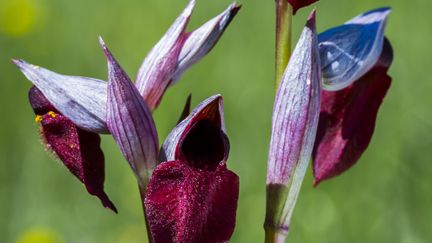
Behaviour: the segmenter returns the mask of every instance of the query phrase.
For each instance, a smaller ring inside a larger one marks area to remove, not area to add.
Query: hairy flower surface
[[[162,158],[163,162],[156,167],[149,184],[145,204],[151,231],[154,239],[159,243],[182,242],[228,242],[234,230],[239,188],[238,176],[226,168],[229,149],[229,142],[225,132],[222,103],[222,97],[217,95],[207,99],[195,108],[190,115],[177,125],[168,137],[163,146]]]
[[[116,212],[117,210],[104,191],[104,156],[100,147],[100,135],[85,131],[79,128],[71,121],[55,109],[44,96],[34,85],[29,92],[29,101],[36,115],[36,122],[40,123],[41,136],[48,149],[52,151],[63,163],[75,177],[81,181],[86,187],[89,193],[98,197],[104,206]]]

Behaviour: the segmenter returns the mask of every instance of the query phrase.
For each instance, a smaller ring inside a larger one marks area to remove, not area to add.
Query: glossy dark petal
[[[158,153],[158,139],[155,125],[150,111],[140,94],[127,75],[112,55],[101,38],[100,41],[108,62],[108,90],[107,113],[107,125],[115,140],[134,172],[141,182],[146,183],[157,163]]]
[[[315,25],[315,12],[312,12],[291,57],[278,89],[273,109],[272,130],[268,160],[267,179],[267,196],[266,229],[283,233],[287,233],[291,218],[307,167],[311,156],[318,123],[320,100],[320,68],[318,46]],[[274,193],[273,188],[282,188]]]
[[[317,0],[287,0],[291,5],[293,8],[293,12],[295,15],[298,9],[299,11],[299,9],[307,6],[313,3],[319,1]]]
[[[318,132],[314,152],[313,166],[315,179],[314,184],[316,185],[322,181],[338,175],[345,171],[355,164],[363,153],[367,148],[371,140],[374,130],[379,108],[391,84],[391,77],[387,76],[387,72],[392,60],[392,51],[389,42],[385,41],[383,52],[379,61],[372,70],[365,75],[350,86],[342,90],[334,92],[322,91],[322,101]]]
[[[330,29],[318,35],[320,52],[320,56],[323,75],[323,88],[330,91],[336,91],[345,88],[364,75],[373,67],[378,60],[382,51],[384,39],[384,34],[387,18],[391,11],[389,8],[380,8],[360,15],[342,25]]]
[[[202,242],[211,243],[228,242],[234,230],[238,196],[239,190],[239,181],[237,175],[226,169],[226,165],[222,162],[214,171],[200,170],[195,168],[182,161],[171,161],[160,164],[154,172],[151,180],[149,184],[145,203],[148,219],[153,237],[157,243],[171,243]]]
[[[117,210],[104,191],[104,156],[100,146],[100,138],[97,134],[85,131],[79,128],[67,118],[61,114],[56,110],[36,87],[32,87],[29,92],[29,99],[36,115],[36,120],[41,123],[41,135],[48,149],[52,151],[63,163],[69,170],[73,174],[85,185],[89,193],[98,197],[104,206],[116,212]]]
[[[22,60],[13,60],[14,64],[18,66],[21,71],[44,95],[55,108],[82,129],[92,132],[99,133],[108,133],[106,126],[106,110],[107,82],[91,78],[74,76],[69,76],[58,74],[44,68],[30,64]]]
[[[209,121],[221,130],[222,133],[225,133],[225,128],[223,114],[223,101],[221,95],[214,95],[199,104],[189,115],[173,129],[166,139],[162,147],[160,158],[160,161],[167,161],[176,160],[181,153],[181,144],[182,140],[186,137],[191,128],[200,121]],[[224,157],[227,157],[229,151],[224,151],[225,154]],[[229,143],[226,140],[225,143]]]

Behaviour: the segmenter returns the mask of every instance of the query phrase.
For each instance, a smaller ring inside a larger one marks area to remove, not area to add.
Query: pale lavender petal
[[[115,140],[133,170],[142,183],[146,184],[157,162],[158,150],[158,138],[154,122],[150,111],[140,94],[127,75],[117,62],[110,52],[101,38],[99,39],[108,61],[108,91],[107,114],[107,125]]]
[[[320,69],[318,48],[315,27],[315,11],[310,17],[303,31],[286,69],[277,93],[273,110],[272,131],[268,162],[267,183],[267,211],[265,227],[282,231],[287,231],[299,191],[310,160],[317,129],[320,105]]]
[[[224,120],[223,107],[223,101],[221,95],[215,95],[208,98],[202,102],[181,122],[173,129],[166,139],[163,145],[160,156],[160,161],[167,161],[176,160],[176,153],[179,149],[181,140],[192,126],[196,123],[201,120],[209,120],[216,124],[217,126],[221,128],[222,132],[226,133]]]
[[[85,130],[96,133],[107,133],[106,122],[106,110],[107,82],[91,78],[75,76],[68,76],[59,74],[38,66],[30,64],[22,60],[13,60],[13,63],[18,66],[21,71],[44,95],[54,107],[75,124]]]
[[[191,0],[185,9],[175,21],[158,43],[152,49],[143,62],[138,72],[136,83],[136,86],[141,94],[144,98],[150,110],[154,110],[158,105],[163,95],[171,80],[177,65],[177,61],[186,36],[185,30],[195,4],[195,0]]]
[[[203,58],[207,54],[209,53],[216,44],[239,10],[240,6],[233,2],[226,10],[189,34],[179,55],[178,65],[173,78],[171,85],[177,82],[181,75],[194,64]]]

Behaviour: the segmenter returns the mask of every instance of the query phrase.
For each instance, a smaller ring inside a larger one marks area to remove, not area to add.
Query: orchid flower
[[[30,92],[30,102],[37,116],[36,120],[41,123],[41,134],[45,143],[80,181],[84,183],[89,193],[98,196],[105,206],[116,211],[114,206],[103,191],[104,171],[104,161],[103,154],[99,146],[100,138],[98,134],[111,133],[116,138],[132,169],[141,183],[147,183],[150,175],[157,163],[156,159],[158,155],[155,129],[149,123],[152,111],[157,108],[166,89],[177,81],[185,71],[202,58],[214,47],[238,11],[240,7],[233,3],[223,12],[192,32],[187,32],[186,28],[195,5],[195,0],[191,0],[186,7],[161,39],[145,58],[139,70],[135,85],[138,91],[134,93],[135,103],[140,104],[141,108],[136,108],[133,112],[146,115],[146,117],[134,117],[133,113],[129,114],[129,120],[146,119],[147,127],[132,131],[138,134],[145,134],[155,139],[147,144],[140,144],[141,150],[129,151],[136,144],[128,144],[118,139],[125,131],[116,124],[118,109],[123,109],[109,103],[107,99],[111,97],[117,98],[116,102],[123,105],[121,97],[115,97],[114,87],[110,87],[109,82],[91,78],[61,75],[41,67],[30,64],[22,60],[12,60],[34,85]],[[111,79],[118,77],[115,67],[109,66],[109,75]],[[132,127],[127,127],[123,129],[135,129]]]
[[[311,14],[287,66],[278,88],[273,110],[272,131],[268,161],[267,184],[267,211],[265,224],[266,234],[266,242],[285,242],[296,201],[308,164],[313,154],[313,164],[315,184],[339,174],[351,167],[366,149],[371,139],[379,107],[390,85],[391,79],[387,74],[392,58],[392,51],[389,41],[383,36],[387,17],[390,12],[389,8],[382,8],[359,15],[343,25],[328,30],[316,36],[315,31],[315,11]]]
[[[195,108],[190,115],[177,125],[169,135],[163,145],[161,153],[161,163],[156,167],[149,184],[145,204],[151,231],[156,242],[166,243],[171,242],[228,242],[234,230],[239,187],[239,181],[238,176],[226,167],[229,150],[229,142],[226,135],[221,95],[215,95],[204,101]]]
[[[204,101],[195,108],[192,113],[179,123],[168,136],[162,148],[160,162],[158,162],[158,139],[155,125],[149,108],[137,89],[112,55],[101,38],[101,45],[107,58],[109,74],[107,112],[108,127],[123,154],[136,174],[140,175],[140,188],[145,194],[145,210],[152,237],[155,242],[225,242],[229,240],[234,230],[239,187],[238,176],[226,168],[229,149],[229,143],[225,130],[223,114],[222,99],[220,95],[213,96]],[[147,181],[151,174],[151,178],[147,188]]]

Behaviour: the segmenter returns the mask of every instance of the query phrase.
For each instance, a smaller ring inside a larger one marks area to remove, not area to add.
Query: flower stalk
[[[276,0],[276,42],[275,65],[275,86],[277,90],[291,55],[292,24],[293,7],[291,5],[287,0]]]

